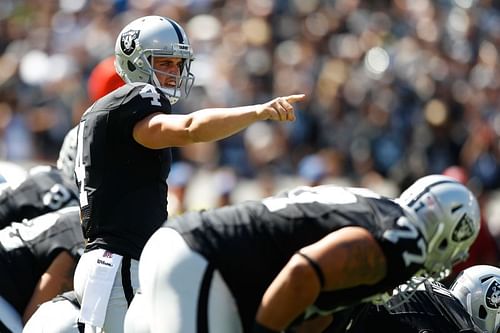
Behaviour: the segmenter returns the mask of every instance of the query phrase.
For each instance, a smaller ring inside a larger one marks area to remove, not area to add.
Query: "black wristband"
[[[280,333],[280,331],[275,331],[277,330],[270,329],[255,321],[254,326],[252,333]]]

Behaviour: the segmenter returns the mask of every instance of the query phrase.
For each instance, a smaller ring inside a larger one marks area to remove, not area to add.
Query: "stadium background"
[[[460,166],[468,175],[467,184],[479,195],[491,232],[500,240],[499,153],[500,133],[499,92],[500,0],[405,0],[383,1],[335,0],[64,0],[1,0],[0,5],[0,160],[17,163],[27,168],[39,164],[54,163],[65,135],[92,102],[96,87],[89,83],[90,73],[100,61],[112,55],[116,36],[121,28],[132,19],[149,14],[169,16],[185,27],[195,52],[194,72],[196,81],[190,97],[174,106],[174,112],[184,113],[210,106],[232,106],[263,102],[272,97],[294,93],[307,93],[308,101],[299,105],[295,123],[256,123],[240,134],[216,143],[199,144],[175,150],[175,161],[169,180],[170,190],[169,209],[172,215],[187,209],[206,208],[264,196],[291,185],[330,182],[369,187],[392,197],[418,177],[431,173],[442,173],[448,166]]]

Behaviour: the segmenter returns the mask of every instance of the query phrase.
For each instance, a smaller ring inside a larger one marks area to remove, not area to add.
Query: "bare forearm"
[[[76,261],[65,251],[59,254],[46,271],[40,278],[33,292],[30,300],[27,305],[23,314],[23,322],[26,323],[35,311],[39,305],[51,299],[61,293],[73,289],[73,279],[74,269],[76,265]]]
[[[300,249],[299,254],[295,254],[270,285],[264,295],[257,313],[256,321],[263,326],[279,331],[284,329],[309,306],[314,303],[321,291],[330,291],[349,288],[359,285],[373,284],[385,276],[386,266],[384,255],[373,236],[365,229],[358,227],[345,227],[326,236],[317,242]]]
[[[242,130],[258,120],[262,120],[265,118],[257,113],[257,106],[248,106],[232,108],[221,108],[205,109],[197,111],[191,114],[192,120],[188,128],[193,142],[207,142],[214,141],[228,137]]]
[[[265,326],[279,331],[283,330],[289,326],[293,320],[303,313],[306,308],[313,303],[319,294],[320,290],[320,285],[314,272],[308,264],[299,256],[295,255],[270,285],[264,295],[257,313],[256,320]]]
[[[149,116],[140,121],[134,126],[133,137],[140,144],[151,149],[160,149],[170,147],[178,147],[200,142],[209,142],[223,139],[240,131],[257,121],[263,120],[286,121],[294,121],[295,117],[293,107],[290,103],[303,100],[304,95],[292,95],[285,97],[279,97],[266,103],[240,107],[203,109],[187,115],[177,115],[156,113]]]

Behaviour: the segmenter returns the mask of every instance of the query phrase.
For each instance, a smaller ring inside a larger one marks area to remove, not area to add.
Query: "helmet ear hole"
[[[127,64],[128,70],[132,72],[136,70],[136,66],[130,61],[127,61]]]
[[[448,243],[447,239],[443,239],[439,245],[438,248],[441,250],[443,250],[447,248],[448,244]]]
[[[487,312],[484,306],[482,305],[480,305],[478,313],[478,317],[483,320],[486,318],[487,314]]]

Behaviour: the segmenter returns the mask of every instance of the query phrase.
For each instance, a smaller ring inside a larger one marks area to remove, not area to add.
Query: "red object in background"
[[[443,175],[451,177],[463,184],[466,185],[467,182],[469,178],[467,173],[465,169],[461,167],[457,166],[451,166],[449,167],[443,171]]]
[[[99,63],[92,71],[89,77],[87,86],[89,97],[93,102],[114,90],[119,87],[125,84],[121,77],[116,73],[114,65],[114,56],[110,56]]]
[[[490,232],[487,224],[483,217],[484,217],[483,210],[482,212],[481,198],[478,198],[481,212],[481,227],[477,238],[469,249],[469,256],[467,260],[454,266],[452,274],[449,278],[454,278],[458,273],[467,268],[472,266],[481,264],[494,265],[498,265],[498,254],[495,240]],[[452,166],[443,171],[443,175],[454,178],[463,184],[466,185],[469,178],[465,169],[458,166]]]

